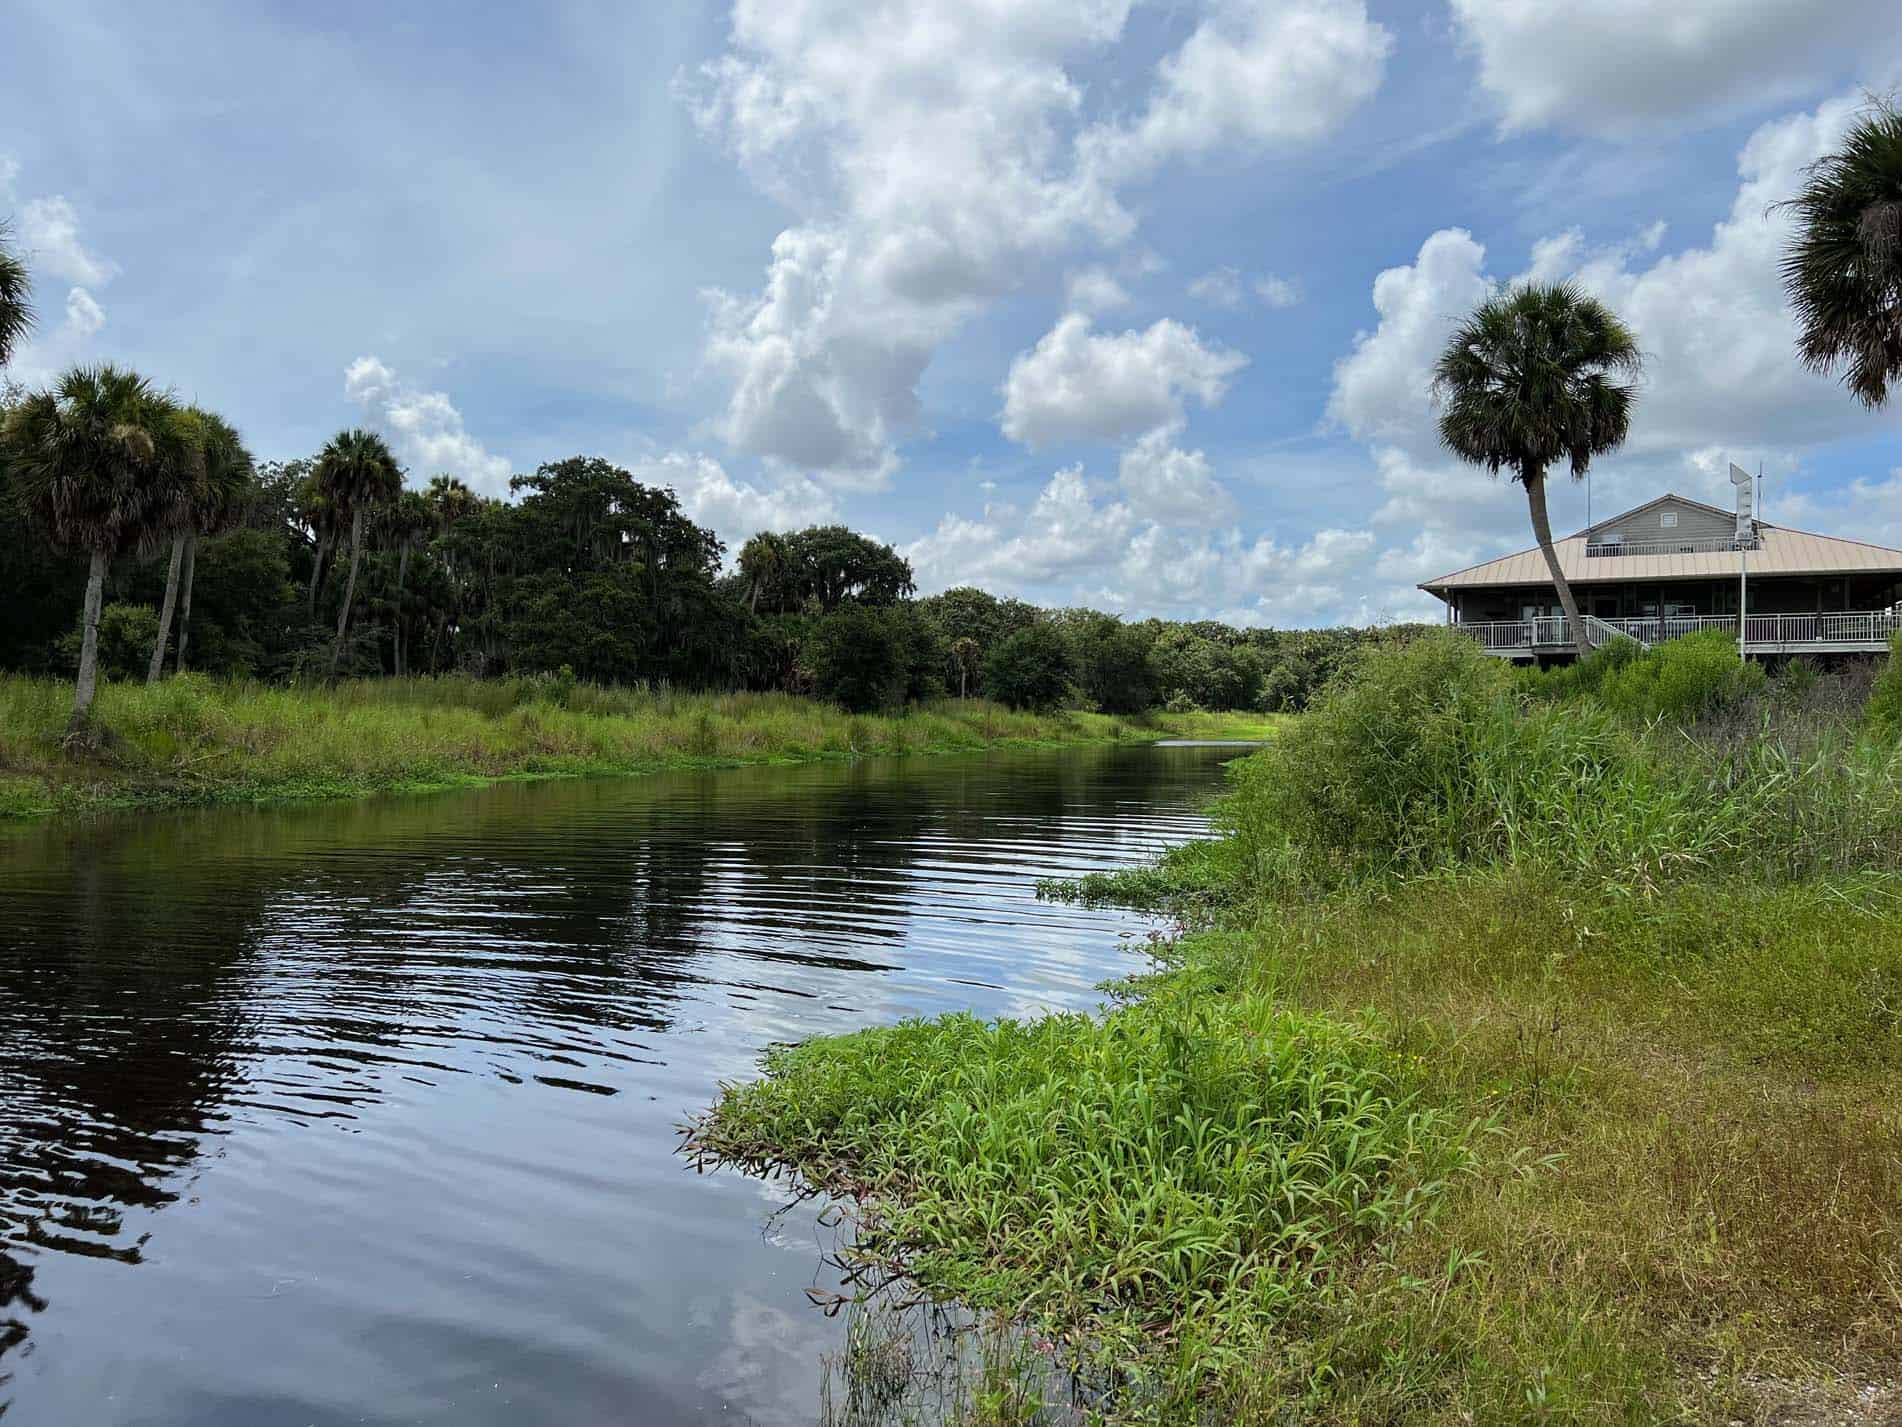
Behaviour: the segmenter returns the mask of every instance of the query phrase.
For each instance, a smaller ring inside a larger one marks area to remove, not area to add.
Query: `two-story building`
[[[1649,644],[1711,627],[1742,633],[1745,653],[1756,656],[1876,654],[1899,628],[1898,601],[1902,601],[1902,550],[1777,526],[1750,517],[1747,489],[1737,514],[1671,493],[1600,522],[1554,544],[1560,566],[1576,597],[1589,647],[1622,633]],[[1571,657],[1574,645],[1543,555],[1536,547],[1424,582],[1420,587],[1446,604],[1448,621],[1504,658],[1546,661]]]

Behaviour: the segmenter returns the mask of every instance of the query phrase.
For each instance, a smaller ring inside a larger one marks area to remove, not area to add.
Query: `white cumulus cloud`
[[[1193,328],[1165,318],[1142,330],[1097,334],[1088,316],[1072,313],[1063,317],[1031,350],[1014,359],[1005,383],[1002,428],[1007,437],[1034,448],[1063,440],[1115,440],[1182,421],[1184,397],[1193,396],[1207,407],[1221,401],[1231,377],[1247,363],[1243,355],[1218,345],[1205,344]]]
[[[466,430],[462,415],[445,392],[417,390],[402,382],[391,368],[371,354],[354,360],[345,371],[344,395],[364,408],[368,423],[391,441],[395,455],[419,484],[440,473],[457,476],[484,495],[505,495],[512,468],[507,458],[490,452]]]
[[[1212,270],[1191,282],[1188,289],[1189,297],[1212,306],[1232,310],[1240,308],[1245,300],[1243,278],[1238,268],[1228,266]]]
[[[78,215],[72,203],[61,195],[29,199],[20,212],[17,235],[31,269],[81,286],[96,287],[109,281],[118,271],[117,265],[90,252],[81,240]]]
[[[1181,48],[1162,62],[1140,116],[1122,124],[1087,113],[1088,90],[1072,74],[1121,43],[1132,1],[942,0],[736,0],[727,52],[682,86],[702,129],[723,143],[760,185],[801,215],[775,241],[763,288],[755,294],[710,291],[706,367],[725,383],[719,433],[736,449],[864,490],[882,487],[896,467],[896,444],[919,420],[918,383],[936,351],[974,315],[1044,264],[1084,247],[1121,244],[1135,227],[1115,188],[1173,156],[1311,142],[1329,130],[1377,86],[1389,41],[1358,0],[1202,0],[1203,17]],[[1071,293],[1076,310],[1099,312],[1120,303],[1121,286],[1105,272],[1078,277]]]
[[[1891,0],[1594,0],[1590,4],[1531,3],[1527,0],[1451,0],[1456,23],[1477,55],[1482,83],[1499,101],[1507,128],[1554,126],[1595,134],[1630,135],[1663,121],[1693,121],[1741,106],[1796,97],[1830,75],[1846,49],[1878,64],[1902,56],[1902,34]]]
[[[1238,512],[1234,499],[1215,477],[1207,456],[1200,450],[1186,451],[1175,445],[1180,429],[1167,426],[1145,434],[1121,455],[1118,480],[1129,505],[1139,515],[1160,523],[1198,527],[1214,527],[1228,524]]]
[[[1105,312],[1128,304],[1130,297],[1120,280],[1103,266],[1095,265],[1070,273],[1065,282],[1066,304],[1069,310],[1090,313]]]
[[[106,325],[106,313],[92,289],[109,283],[119,271],[118,264],[92,253],[81,240],[79,215],[71,202],[61,195],[28,198],[20,208],[14,239],[38,288],[39,327],[16,351],[9,375],[28,386],[48,382],[62,369],[88,358],[92,341]],[[23,169],[12,157],[0,154],[0,210],[16,202],[16,184]],[[47,319],[45,277],[71,282],[64,300],[61,319],[56,325]]]
[[[1270,309],[1285,309],[1297,305],[1301,300],[1301,291],[1296,283],[1286,278],[1273,274],[1264,274],[1254,281],[1253,288],[1260,301]]]
[[[95,335],[103,328],[106,322],[105,313],[99,304],[84,287],[74,287],[69,291],[65,306],[65,322],[68,329],[78,337],[85,338]]]
[[[1369,20],[1363,0],[1215,0],[1186,41],[1160,64],[1155,89],[1142,116],[1127,124],[1102,126],[1086,135],[1085,146],[1095,162],[1114,174],[1140,173],[1176,157],[1198,157],[1230,145],[1247,152],[1311,142],[1333,131],[1378,89],[1393,40],[1387,29]]]
[[[790,530],[837,520],[840,512],[832,494],[808,478],[793,476],[777,481],[755,482],[733,478],[717,459],[702,453],[670,452],[629,462],[630,474],[645,485],[673,488],[689,518],[716,531],[733,555],[748,538],[763,530]]]

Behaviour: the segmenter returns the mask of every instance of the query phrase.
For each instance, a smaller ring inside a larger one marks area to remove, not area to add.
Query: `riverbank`
[[[94,715],[111,734],[97,754],[73,757],[60,747],[71,695],[65,683],[0,676],[0,820],[120,809],[313,801],[474,785],[503,779],[637,774],[675,768],[1178,738],[1260,738],[1273,722],[1261,715],[1157,714],[1126,718],[1065,711],[1046,715],[1016,712],[982,701],[948,701],[894,715],[850,715],[831,705],[783,695],[706,695],[607,689],[555,680],[385,679],[303,689],[224,683],[189,675],[157,684],[108,684],[100,690]]]
[[[788,1175],[857,1205],[844,1256],[866,1283],[897,1276],[1020,1327],[1005,1343],[1001,1379],[1029,1382],[1053,1360],[1077,1368],[1112,1422],[1889,1423],[1902,1408],[1902,822],[1902,753],[1868,729],[1861,686],[1799,674],[1778,685],[1733,686],[1734,656],[1701,692],[1698,650],[1659,652],[1620,676],[1683,701],[1624,719],[1593,681],[1520,682],[1450,640],[1379,658],[1236,773],[1219,842],[1170,856],[1158,870],[1076,890],[1174,908],[1182,924],[1158,946],[1158,973],[1126,986],[1103,1017],[981,1026],[958,1020],[875,1029],[774,1052],[762,1080],[731,1087],[690,1132],[701,1159]],[[1071,1422],[1020,1390],[991,1422]]]

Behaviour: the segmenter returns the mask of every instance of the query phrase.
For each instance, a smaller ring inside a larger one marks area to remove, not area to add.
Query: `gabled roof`
[[[1603,530],[1665,505],[1677,505],[1701,511],[1718,517],[1727,522],[1735,519],[1734,512],[1672,492],[1667,492],[1662,495],[1631,509],[1601,520],[1576,534],[1587,536],[1595,535]],[[1759,521],[1759,529],[1763,528],[1763,523]]]
[[[1568,581],[1593,584],[1695,578],[1737,577],[1742,571],[1743,552],[1732,550],[1667,554],[1628,554],[1586,557],[1588,536],[1669,500],[1702,509],[1730,520],[1733,513],[1670,493],[1555,542],[1561,569]],[[1902,550],[1757,522],[1758,547],[1748,552],[1750,576],[1792,576],[1816,574],[1902,574]],[[1535,547],[1422,582],[1420,588],[1434,594],[1465,588],[1545,585],[1551,582],[1543,554]]]

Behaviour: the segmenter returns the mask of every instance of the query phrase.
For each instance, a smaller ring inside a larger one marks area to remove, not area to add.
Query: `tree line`
[[[723,542],[684,513],[677,497],[600,458],[572,457],[513,478],[508,499],[485,497],[449,475],[414,488],[377,434],[345,430],[311,458],[256,463],[221,417],[173,402],[136,375],[99,367],[73,371],[47,392],[13,393],[0,424],[0,596],[13,615],[0,629],[0,667],[37,674],[77,674],[75,717],[82,723],[98,676],[157,679],[185,667],[220,676],[275,680],[445,674],[546,674],[606,683],[794,692],[868,711],[949,696],[993,698],[1017,707],[1087,706],[1124,714],[1158,706],[1271,710],[1299,708],[1362,637],[1353,631],[1248,631],[1213,622],[1128,621],[1090,609],[1047,610],[967,586],[920,599],[911,565],[891,546],[837,524],[754,535],[728,566]]]

